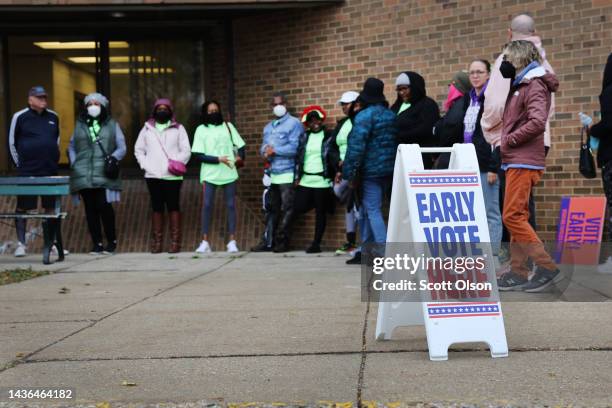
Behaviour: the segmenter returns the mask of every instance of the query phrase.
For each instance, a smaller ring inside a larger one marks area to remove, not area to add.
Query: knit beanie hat
[[[86,107],[91,101],[95,101],[99,103],[102,107],[108,108],[109,102],[109,100],[103,95],[99,93],[90,93],[85,97],[84,102],[84,103]]]

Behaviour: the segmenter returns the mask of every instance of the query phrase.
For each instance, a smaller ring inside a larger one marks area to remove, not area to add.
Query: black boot
[[[53,244],[53,231],[52,220],[48,219],[43,219],[42,224],[44,244],[43,251],[43,264],[47,265],[51,263],[50,257],[51,247]]]
[[[61,262],[64,261],[65,257],[62,238],[61,229],[61,218],[56,218],[58,219],[53,219],[49,220],[53,225],[53,244],[56,248],[58,253],[58,257],[57,262]]]

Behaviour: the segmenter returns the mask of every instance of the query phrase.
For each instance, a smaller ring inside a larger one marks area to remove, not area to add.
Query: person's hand
[[[341,172],[337,172],[335,177],[334,182],[336,184],[340,184],[342,179],[342,174]]]
[[[224,164],[230,168],[234,167],[233,166],[231,162],[227,156],[220,156],[219,159],[219,163],[223,163]]]
[[[270,157],[274,155],[275,153],[274,148],[271,146],[267,146],[265,150],[265,155],[266,157]]]
[[[488,172],[487,175],[487,180],[489,184],[494,184],[497,180],[498,177],[496,173],[492,172]]]

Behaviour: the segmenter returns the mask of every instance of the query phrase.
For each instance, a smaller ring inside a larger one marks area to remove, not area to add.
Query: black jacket
[[[599,97],[600,103],[601,118],[600,122],[592,126],[591,131],[592,136],[599,138],[600,142],[597,154],[597,161],[599,168],[612,161],[612,54],[610,54],[604,72],[604,77],[603,81],[602,92]]]
[[[464,118],[471,101],[470,95],[468,92],[463,98],[459,99],[454,103],[445,116],[436,123],[434,132],[440,142],[440,146],[449,147],[456,143],[463,143],[464,139]],[[497,173],[500,167],[500,149],[498,148],[492,151],[490,144],[485,140],[480,123],[484,107],[484,100],[482,100],[481,107],[476,121],[476,125],[472,139],[472,143],[474,144],[481,172],[492,172]],[[441,168],[448,168],[449,154],[441,155],[436,167]],[[484,98],[484,94],[480,96]]]
[[[323,172],[316,175],[320,175],[331,180],[333,180],[338,170],[339,156],[339,151],[333,131],[323,129],[324,133],[324,136],[322,144],[321,155],[323,162]],[[299,142],[296,159],[296,180],[301,178],[304,174],[304,163],[306,146],[311,133],[309,130],[304,133]]]
[[[434,147],[439,145],[437,140],[432,133],[432,129],[440,117],[438,104],[426,95],[426,91],[425,82],[422,76],[414,72],[408,71],[404,73],[410,78],[411,101],[411,107],[398,115],[396,121],[398,129],[398,144],[418,144],[422,147]],[[425,153],[423,156],[425,168],[431,168],[433,156]],[[391,109],[396,115],[402,104],[402,100],[398,97]]]

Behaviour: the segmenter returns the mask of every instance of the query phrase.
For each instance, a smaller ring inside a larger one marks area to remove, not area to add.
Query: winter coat
[[[502,165],[509,165],[518,164],[545,168],[545,153],[544,136],[552,99],[551,94],[558,89],[559,83],[555,75],[548,72],[541,66],[528,72],[518,85],[511,88],[504,110],[501,144]]]
[[[354,117],[353,127],[349,135],[348,146],[342,170],[342,178],[350,181],[354,179],[358,172],[360,177],[367,178],[391,176],[393,172],[397,148],[397,136],[396,117],[395,113],[381,104],[367,106]]]
[[[335,141],[334,131],[324,130],[324,136],[322,144],[321,155],[324,170],[321,176],[327,179],[333,180],[338,170],[339,156],[339,152],[338,147]],[[298,180],[304,175],[304,163],[306,148],[311,131],[306,131],[300,139],[296,157],[296,162],[295,179]]]
[[[602,91],[599,98],[600,102],[601,119],[600,122],[592,126],[591,131],[592,136],[599,138],[600,142],[597,154],[597,162],[599,167],[603,167],[612,160],[612,54],[610,54],[605,67]]]

